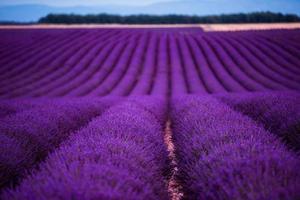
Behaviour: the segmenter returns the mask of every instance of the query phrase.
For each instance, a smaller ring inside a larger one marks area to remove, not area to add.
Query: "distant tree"
[[[229,23],[271,23],[278,22],[276,23],[291,22],[300,22],[300,17],[296,15],[292,14],[286,14],[267,12],[254,12],[245,14],[244,13],[203,16],[176,15],[132,15],[124,16],[107,14],[87,15],[65,14],[50,14],[46,16],[41,18],[38,23],[65,24],[105,24],[117,23],[120,24],[195,24],[202,23],[204,24],[211,23],[209,24],[220,23],[224,24]]]

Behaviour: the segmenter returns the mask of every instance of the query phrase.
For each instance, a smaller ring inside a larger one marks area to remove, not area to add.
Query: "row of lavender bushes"
[[[179,98],[173,101],[171,117],[174,143],[176,150],[179,172],[177,178],[183,187],[183,189],[186,199],[295,199],[300,199],[300,175],[299,166],[300,162],[299,158],[295,152],[289,150],[285,144],[274,134],[265,129],[260,125],[247,116],[235,111],[225,104],[212,97],[204,96],[188,96],[190,97]],[[277,109],[286,109],[278,103]],[[276,115],[276,108],[269,112]],[[294,117],[299,121],[298,116],[289,116]],[[255,110],[254,106],[251,110]]]
[[[219,99],[227,104],[235,110],[244,114],[250,117],[255,121],[264,126],[265,129],[270,131],[278,136],[287,144],[289,148],[296,151],[300,150],[300,138],[299,134],[300,130],[300,94],[297,92],[273,92],[271,93],[252,93],[224,95],[216,95]]]
[[[171,170],[164,140],[164,131],[169,107],[173,141],[179,172],[176,179],[183,188],[185,199],[298,199],[300,186],[299,158],[297,154],[299,143],[297,134],[299,130],[299,94],[294,92],[279,92],[277,93],[258,93],[205,96],[185,95],[171,100],[168,105],[165,97],[133,97],[126,99],[107,98],[101,99],[68,99],[23,101],[19,100],[9,103],[4,101],[0,105],[8,110],[2,117],[0,125],[1,135],[0,157],[1,167],[1,174],[2,199],[118,199],[169,199],[167,184]]]
[[[182,94],[200,94],[230,92],[283,90],[300,90],[299,65],[299,30],[291,31],[283,30],[270,33],[269,31],[229,32],[221,33],[212,32],[203,33],[194,28],[186,28],[181,30],[165,29],[103,29],[79,30],[75,33],[70,30],[61,30],[55,33],[39,30],[30,32],[34,39],[23,45],[18,46],[19,40],[6,36],[10,34],[16,34],[9,31],[0,31],[0,36],[10,41],[8,48],[0,48],[0,79],[0,98],[23,97],[37,97],[44,96],[51,97],[66,96],[70,97],[87,96],[100,96],[111,95],[120,96],[154,94],[178,96]],[[26,31],[18,33],[26,35]],[[8,43],[0,39],[0,43]]]
[[[168,199],[168,195],[165,180],[169,173],[167,152],[164,143],[164,135],[163,131],[166,118],[166,104],[164,100],[149,98],[136,99],[126,100],[104,111],[102,115],[96,117],[86,126],[75,132],[66,140],[52,153],[47,158],[39,167],[37,170],[33,170],[31,174],[15,189],[5,190],[2,195],[2,199],[118,199]]]
[[[41,102],[36,100],[32,102],[28,101],[24,102],[25,105],[29,105],[29,109],[19,105],[24,103],[22,101],[12,102],[9,104],[4,104],[8,107],[8,111],[5,116],[1,118],[0,129],[1,134],[0,159],[1,164],[0,177],[0,189],[6,186],[12,186],[18,182],[24,175],[26,170],[29,170],[35,167],[39,162],[44,160],[48,153],[52,151],[73,132],[84,126],[93,118],[101,114],[105,109],[116,101],[115,99],[110,98],[103,100],[74,99],[62,100],[41,100]]]

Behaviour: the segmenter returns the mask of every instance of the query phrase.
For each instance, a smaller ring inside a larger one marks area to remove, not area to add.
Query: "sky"
[[[0,21],[34,22],[51,13],[61,13],[68,14],[72,13],[79,14],[93,14],[104,13],[125,15],[136,14],[158,14],[156,15],[171,14],[204,15],[254,12],[265,11],[298,14],[300,17],[300,0],[0,0]]]
[[[130,5],[146,5],[160,2],[173,1],[171,0],[108,0],[110,1],[104,0],[84,0],[86,1],[80,0],[0,0],[0,5],[8,5],[27,4],[42,4],[54,6],[69,6],[84,5],[88,6],[95,5],[111,4]]]

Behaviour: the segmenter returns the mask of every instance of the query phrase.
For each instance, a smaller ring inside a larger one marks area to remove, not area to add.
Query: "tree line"
[[[143,15],[145,14],[137,15],[131,15],[125,16],[109,14],[82,15],[72,14],[50,14],[46,16],[41,18],[37,23],[60,24],[110,24],[114,23],[119,24],[200,24],[209,24],[222,23],[220,24],[229,23],[269,23],[300,22],[300,17],[294,14],[287,14],[267,12],[255,12],[251,13],[228,14],[216,15],[203,16],[175,15]]]

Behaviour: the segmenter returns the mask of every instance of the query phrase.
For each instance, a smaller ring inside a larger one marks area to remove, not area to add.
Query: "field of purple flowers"
[[[199,28],[97,28],[91,29],[44,29],[0,30],[0,199],[37,199],[158,199],[259,200],[300,199],[300,45],[300,30],[281,30],[222,32],[204,32]]]

